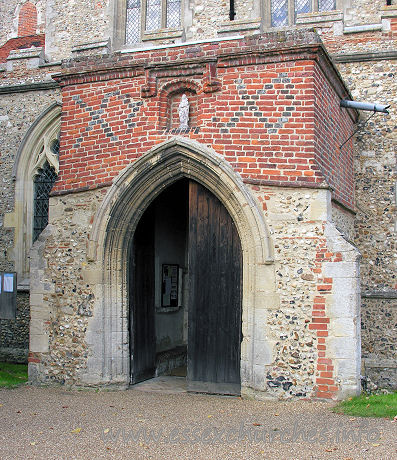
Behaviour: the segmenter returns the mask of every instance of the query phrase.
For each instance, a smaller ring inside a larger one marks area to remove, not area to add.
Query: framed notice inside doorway
[[[162,264],[162,287],[161,308],[177,308],[179,305],[179,265],[175,264]]]

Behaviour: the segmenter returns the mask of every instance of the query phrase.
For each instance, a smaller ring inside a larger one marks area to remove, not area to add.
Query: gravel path
[[[386,459],[397,459],[397,424],[385,419],[363,419],[333,414],[329,403],[304,401],[286,402],[260,402],[227,397],[187,394],[164,394],[145,392],[137,389],[125,391],[88,391],[66,390],[62,388],[38,388],[26,386],[11,390],[0,389],[0,459],[105,459],[109,458],[126,459],[289,459]]]

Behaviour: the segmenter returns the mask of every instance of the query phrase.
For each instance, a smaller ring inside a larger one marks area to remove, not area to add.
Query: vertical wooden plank
[[[201,191],[208,203],[208,212],[207,235],[204,227],[202,230],[203,237],[206,241],[207,251],[205,263],[202,268],[203,272],[203,278],[208,272],[208,284],[207,289],[208,291],[208,301],[202,308],[207,311],[208,323],[205,328],[205,330],[212,333],[206,333],[207,343],[207,348],[206,352],[207,358],[205,380],[217,382],[218,380],[217,374],[220,369],[223,355],[218,353],[220,349],[218,323],[218,317],[221,316],[222,303],[219,298],[220,289],[219,284],[219,271],[220,267],[219,260],[219,223],[220,203],[205,189],[201,187]],[[203,289],[207,288],[203,286]]]
[[[132,254],[133,259],[131,264],[130,273],[130,325],[131,369],[132,383],[136,383],[153,377],[155,373],[156,345],[155,334],[154,309],[154,211],[151,206],[144,214],[135,231]]]
[[[236,228],[226,209],[218,199],[200,184],[191,181],[189,185],[189,275],[190,279],[189,302],[188,365],[188,388],[193,391],[201,391],[230,394],[240,393],[241,295],[241,288],[240,284],[242,268],[241,247]]]
[[[214,284],[213,294],[214,296],[213,300],[214,312],[216,312],[216,320],[214,327],[215,335],[217,339],[216,348],[217,354],[216,361],[216,382],[229,382],[227,371],[230,362],[226,348],[230,330],[229,326],[228,309],[228,305],[227,300],[230,292],[226,277],[228,270],[228,251],[230,244],[228,240],[227,228],[227,224],[230,219],[226,210],[217,199],[213,201],[217,209],[217,214],[216,228],[217,232],[216,239],[216,247],[217,257],[214,266],[215,269],[213,278]]]
[[[194,300],[196,297],[196,281],[197,277],[196,270],[197,226],[197,188],[195,182],[189,181],[189,207],[188,214],[189,218],[188,227],[188,268],[189,276],[188,325],[187,366],[187,381],[193,381],[196,374],[194,355],[196,354],[196,329],[195,325],[196,321],[196,309],[194,304]]]
[[[232,362],[235,364],[230,367],[234,373],[229,377],[232,379],[240,379],[240,353],[242,337],[242,307],[241,303],[242,297],[242,270],[243,262],[241,244],[237,229],[232,221],[232,234],[231,238],[232,244],[231,243],[232,252],[231,256],[234,269],[231,272],[231,279],[230,283],[235,287],[234,296],[232,300],[234,303],[232,319],[233,323],[232,328],[235,334],[234,339],[238,344],[238,348],[233,347],[231,348]]]

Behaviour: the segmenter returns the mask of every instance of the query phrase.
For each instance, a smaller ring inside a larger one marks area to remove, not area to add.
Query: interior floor
[[[171,376],[159,376],[161,377],[156,377],[131,386],[131,389],[139,391],[150,392],[157,392],[165,394],[170,394],[187,393],[187,382],[185,377]]]
[[[180,367],[172,369],[169,374],[171,376],[182,377],[186,377],[187,375],[187,366],[180,366]]]

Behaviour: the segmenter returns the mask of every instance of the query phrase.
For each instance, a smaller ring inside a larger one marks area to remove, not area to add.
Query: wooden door
[[[154,377],[155,373],[156,359],[156,341],[155,337],[154,302],[155,277],[154,276],[154,212],[151,206],[142,217],[135,232],[133,242],[133,247],[131,252],[130,283],[130,329],[131,383],[134,384]]]
[[[204,187],[190,180],[189,187],[189,271],[190,284],[189,288],[188,345],[188,390],[193,391],[226,394],[240,394],[240,369],[242,274],[242,254],[240,240],[234,223],[226,209],[218,199]]]

